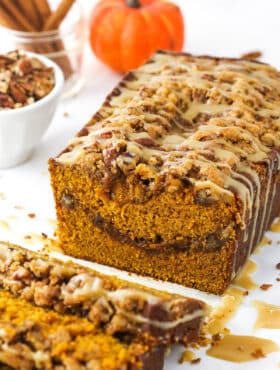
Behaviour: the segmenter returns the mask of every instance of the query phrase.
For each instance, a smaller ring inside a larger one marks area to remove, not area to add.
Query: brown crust
[[[143,364],[143,369],[141,370],[162,370],[164,365],[164,361],[166,350],[167,349],[163,346],[158,346],[151,351],[143,355],[140,359]],[[138,370],[133,365],[127,370]]]

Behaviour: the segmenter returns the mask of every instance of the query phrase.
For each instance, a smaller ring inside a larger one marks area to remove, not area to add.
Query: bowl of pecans
[[[0,0],[0,54],[8,50],[13,50],[18,49],[33,52],[47,57],[52,60],[62,69],[65,81],[63,95],[64,98],[71,97],[77,94],[80,90],[83,84],[83,75],[82,71],[84,46],[87,33],[85,31],[85,20],[82,6],[79,1],[73,0]]]
[[[0,56],[0,168],[6,168],[14,166],[28,159],[51,123],[56,108],[63,88],[64,80],[63,73],[59,67],[52,61],[47,58],[37,54],[29,52],[13,51]]]

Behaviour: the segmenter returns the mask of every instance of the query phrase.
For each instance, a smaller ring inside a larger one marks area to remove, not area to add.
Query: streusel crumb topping
[[[258,163],[266,163],[269,177],[275,168],[280,168],[280,155],[276,149],[280,144],[280,72],[268,65],[246,60],[200,57],[183,54],[158,53],[144,65],[126,76],[108,97],[103,106],[93,118],[69,144],[68,148],[58,157],[58,161],[65,164],[80,164],[86,166],[93,173],[103,174],[103,177],[116,178],[121,174],[130,181],[135,178],[146,186],[148,191],[155,192],[163,189],[172,192],[186,186],[192,186],[194,192],[207,203],[234,197],[238,197],[244,206],[241,220],[252,216],[252,206],[260,192],[260,179],[254,165]],[[270,155],[275,150],[274,159]],[[244,211],[249,210],[249,215]]]

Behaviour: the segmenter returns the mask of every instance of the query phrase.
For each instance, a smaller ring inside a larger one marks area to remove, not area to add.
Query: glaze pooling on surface
[[[211,334],[213,335],[221,333],[225,330],[227,324],[237,312],[244,299],[244,291],[240,289],[234,287],[230,287],[226,292],[226,293],[222,298],[221,304],[215,308],[208,318],[204,325],[204,330],[207,334]]]
[[[257,319],[254,326],[254,329],[266,328],[267,329],[280,329],[280,306],[267,303],[268,302],[259,301],[255,300],[257,301],[253,301],[253,305],[257,310],[257,315],[258,313]]]
[[[257,264],[253,261],[249,259],[246,263],[244,267],[234,281],[233,280],[234,285],[250,290],[256,289],[258,285],[254,282],[251,276],[251,274],[255,272],[257,269]]]
[[[208,356],[214,357],[228,361],[239,363],[243,362],[252,361],[261,358],[266,357],[269,353],[275,352],[279,350],[279,346],[274,342],[270,340],[263,338],[251,336],[233,335],[228,334],[224,335],[222,339],[214,343],[206,352]]]

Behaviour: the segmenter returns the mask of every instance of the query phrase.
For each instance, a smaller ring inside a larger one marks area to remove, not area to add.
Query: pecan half
[[[13,99],[7,94],[3,93],[0,93],[0,108],[12,108],[14,104],[14,103]]]

